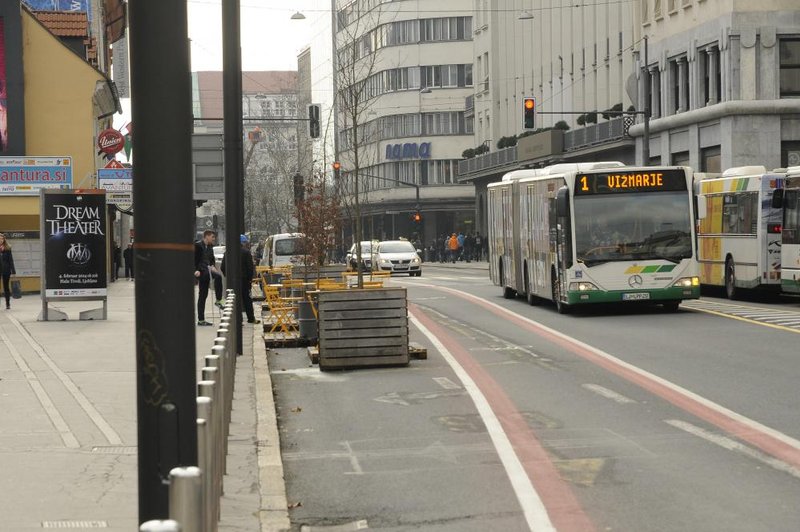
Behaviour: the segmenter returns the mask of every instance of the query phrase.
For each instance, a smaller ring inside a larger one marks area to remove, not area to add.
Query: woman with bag
[[[4,234],[0,233],[0,274],[2,277],[3,290],[6,302],[6,309],[10,309],[11,290],[10,285],[10,276],[16,274],[13,257],[10,245],[7,242]]]

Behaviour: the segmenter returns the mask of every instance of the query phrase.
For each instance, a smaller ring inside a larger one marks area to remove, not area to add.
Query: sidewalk
[[[46,528],[98,529],[125,532],[138,529],[137,489],[135,328],[134,283],[122,280],[110,285],[107,321],[77,321],[78,311],[99,307],[99,302],[60,303],[50,306],[68,313],[70,322],[37,322],[42,302],[37,294],[12,301],[12,310],[0,310],[0,472],[0,531],[21,531]],[[285,495],[281,504],[282,470],[276,471],[274,455],[280,457],[271,391],[260,327],[245,325],[244,356],[238,358],[228,458],[220,531],[258,531],[260,519],[275,523],[269,530],[279,530],[286,514]],[[217,327],[198,327],[196,336],[199,373],[202,359],[210,351]],[[265,482],[276,493],[263,497],[275,511],[262,511],[260,482]],[[206,318],[219,324],[219,315],[210,313],[210,300]],[[253,361],[264,366],[257,379]],[[273,475],[259,477],[259,466]]]

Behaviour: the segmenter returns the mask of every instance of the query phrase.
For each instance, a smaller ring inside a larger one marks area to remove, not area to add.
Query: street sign
[[[119,164],[120,168],[108,168],[108,164],[106,168],[98,170],[98,187],[102,189],[106,190],[106,202],[110,205],[115,205],[122,210],[130,210],[133,201],[132,188],[132,168],[126,168]]]
[[[192,134],[193,195],[194,200],[224,199],[224,171],[223,134]]]
[[[120,162],[115,159],[111,159],[104,167],[106,169],[121,169],[125,168]]]

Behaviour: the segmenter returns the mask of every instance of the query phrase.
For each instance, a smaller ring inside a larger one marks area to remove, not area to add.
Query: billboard
[[[104,298],[107,294],[106,261],[106,210],[105,193],[101,190],[78,191],[72,190],[57,191],[51,190],[41,190],[41,236],[43,240],[44,259],[43,294],[47,300],[76,298]]]
[[[4,18],[0,16],[0,153],[6,152],[8,145],[8,105],[6,69],[5,38]]]
[[[0,195],[38,195],[40,190],[53,188],[60,189],[69,189],[72,185],[72,172],[71,157],[0,157]]]
[[[23,0],[24,5],[25,4],[33,10],[55,11],[76,12],[86,12],[89,19],[91,20],[91,10],[89,6],[89,0]]]

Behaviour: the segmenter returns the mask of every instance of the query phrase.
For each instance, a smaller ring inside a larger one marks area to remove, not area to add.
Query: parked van
[[[304,235],[301,233],[283,233],[279,234],[271,235],[264,241],[263,251],[263,255],[259,265],[273,267],[278,267],[290,265],[299,265],[303,263],[303,243]]]

